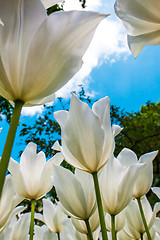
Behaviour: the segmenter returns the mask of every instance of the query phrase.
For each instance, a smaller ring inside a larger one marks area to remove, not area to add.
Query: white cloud
[[[109,16],[99,24],[94,37],[88,49],[83,58],[84,63],[80,71],[61,89],[56,93],[56,96],[59,96],[67,98],[72,90],[76,91],[79,89],[78,85],[81,84],[86,87],[85,88],[86,93],[90,95],[88,91],[89,85],[90,84],[92,80],[90,76],[91,71],[92,72],[93,68],[98,67],[102,64],[107,62],[112,64],[118,60],[123,56],[123,57],[127,57],[130,53],[127,46],[126,35],[126,33],[121,23],[111,19],[110,16]]]
[[[22,115],[25,116],[33,116],[38,113],[41,114],[42,113],[44,108],[43,105],[39,105],[41,106],[26,107],[23,107],[22,110]]]
[[[64,9],[65,11],[72,10],[82,10],[81,4],[83,3],[78,1],[80,0],[65,0]],[[86,8],[83,10],[97,11],[101,8],[102,4],[102,1],[100,0],[87,0],[86,3]]]

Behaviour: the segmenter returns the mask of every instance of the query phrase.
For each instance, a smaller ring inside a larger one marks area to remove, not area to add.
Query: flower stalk
[[[141,239],[142,240],[143,240],[143,233],[140,233]]]
[[[35,199],[32,199],[31,202],[31,215],[30,230],[30,236],[29,240],[33,240],[34,230],[34,220],[35,206]]]
[[[58,240],[60,240],[60,234],[61,233],[57,232],[57,236]]]
[[[15,102],[15,106],[13,111],[13,115],[11,119],[10,127],[8,133],[4,148],[2,155],[2,157],[0,163],[0,198],[1,196],[1,195],[5,179],[5,177],[7,170],[13,145],[17,129],[19,122],[19,120],[22,108],[24,104],[21,100],[16,100]]]
[[[107,232],[105,222],[104,213],[102,203],[101,197],[99,184],[98,179],[97,172],[96,172],[92,173],[92,175],[93,177],[95,190],[97,202],[99,215],[100,223],[101,227],[102,235],[103,240],[108,240]]]
[[[115,215],[111,215],[111,222],[112,236],[112,240],[117,240],[115,228]]]
[[[140,212],[142,219],[146,232],[148,240],[152,240],[149,230],[145,217],[144,213],[140,199],[141,198],[137,198],[137,200]]]
[[[88,233],[87,235],[88,239],[89,240],[93,240],[92,232],[90,227],[89,220],[87,218],[85,221]]]

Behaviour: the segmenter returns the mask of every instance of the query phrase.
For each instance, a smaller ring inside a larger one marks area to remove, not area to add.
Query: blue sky
[[[131,55],[125,60],[120,60],[112,64],[104,64],[97,69],[94,69],[91,74],[93,80],[92,84],[92,88],[97,89],[97,97],[100,98],[106,95],[108,95],[111,100],[111,103],[126,109],[128,111],[133,111],[140,110],[141,105],[143,105],[149,100],[153,102],[158,102],[160,98],[160,71],[159,62],[160,50],[160,46],[147,46],[136,59]]]
[[[88,6],[86,10],[97,10],[113,14],[105,19],[99,27],[91,45],[84,57],[84,65],[78,74],[64,87],[57,93],[57,96],[61,96],[69,100],[71,91],[78,90],[78,85],[82,84],[87,94],[89,94],[92,98],[97,99],[108,95],[112,104],[119,106],[129,112],[140,110],[141,105],[143,105],[149,100],[158,103],[160,96],[160,65],[159,61],[160,51],[160,46],[146,46],[136,59],[133,57],[128,48],[126,38],[126,32],[123,26],[114,13],[113,8],[114,1],[111,0],[109,4],[102,0],[88,0]],[[39,114],[43,114],[43,107],[24,108],[21,121],[32,121],[32,119],[37,117]],[[3,127],[2,132],[0,134],[1,139],[0,150],[0,155],[1,155],[8,129],[8,125],[4,121],[0,123],[0,127]],[[17,153],[21,147],[17,146],[18,138],[17,136],[12,155],[13,158],[17,159]],[[74,7],[79,9],[76,3]],[[66,10],[70,9],[69,5]],[[77,4],[77,0],[71,0],[76,2]]]

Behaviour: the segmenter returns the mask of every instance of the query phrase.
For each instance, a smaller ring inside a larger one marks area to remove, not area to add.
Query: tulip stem
[[[141,239],[142,240],[143,240],[143,233],[140,233]]]
[[[2,156],[0,163],[0,197],[1,199],[1,195],[4,183],[7,170],[9,162],[12,149],[16,133],[17,128],[19,123],[20,114],[21,114],[22,107],[24,104],[22,101],[18,100],[15,101],[15,106],[13,112],[13,117],[12,115],[10,126],[7,137],[3,151]]]
[[[111,215],[111,222],[112,236],[112,240],[117,240],[115,228],[115,215]]]
[[[92,232],[90,227],[89,220],[87,218],[85,221],[88,233],[87,235],[88,239],[89,240],[93,240]]]
[[[32,199],[31,202],[31,215],[30,230],[30,236],[29,240],[33,240],[34,230],[34,220],[35,206],[35,199]]]
[[[92,175],[93,177],[95,190],[97,202],[99,215],[100,222],[102,234],[102,239],[104,240],[108,240],[107,232],[105,222],[104,213],[102,203],[101,197],[99,184],[98,179],[97,172],[96,172],[92,173]]]
[[[141,214],[142,220],[144,225],[148,240],[152,240],[149,230],[149,228],[148,228],[144,213],[140,199],[141,198],[137,198],[138,206],[139,204],[139,209]]]
[[[58,240],[60,240],[60,233],[58,231],[57,234]]]

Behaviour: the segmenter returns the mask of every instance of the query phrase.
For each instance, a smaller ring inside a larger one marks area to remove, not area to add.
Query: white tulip
[[[83,11],[62,11],[54,12],[47,17],[46,10],[40,0],[29,0],[25,1],[19,0],[0,0],[0,16],[4,26],[0,28],[0,95],[13,102],[20,100],[26,106],[42,104],[53,100],[54,96],[54,92],[60,88],[74,76],[78,72],[82,65],[82,58],[88,47],[91,41],[97,26],[106,16],[106,15],[100,13]]]
[[[118,17],[122,19],[124,25],[130,34],[129,36],[128,34],[128,44],[134,56],[136,57],[146,45],[159,45],[160,43],[160,33],[159,35],[160,27],[160,17],[159,19],[160,11],[160,1],[158,0],[124,0],[116,0],[115,6],[115,10]]]
[[[33,199],[37,200],[44,196],[44,195],[50,191],[53,185],[53,171],[54,163],[58,162],[63,160],[63,156],[57,155],[50,159],[46,162],[45,154],[42,151],[37,154],[36,152],[37,150],[37,145],[31,142],[32,143],[29,143],[24,151],[21,156],[20,163],[20,164],[11,158],[10,160],[9,169],[13,177],[14,182],[17,193],[24,198],[31,200]]]
[[[148,153],[145,154],[140,157],[139,162],[136,155],[132,150],[125,148],[120,152],[120,153],[117,158],[121,163],[124,168],[126,168],[132,165],[139,163],[145,163],[144,167],[141,169],[141,173],[139,174],[135,180],[135,182],[133,190],[133,198],[138,198],[143,196],[146,194],[147,194],[151,187],[153,180],[153,165],[152,161],[154,160],[158,153],[158,151],[156,151]]]
[[[88,234],[88,232],[85,221],[84,220],[80,220],[72,217],[71,220],[72,218],[72,222],[76,229],[80,232],[86,234]],[[89,219],[89,223],[91,230],[91,232],[93,232],[98,228],[100,224],[99,220],[98,209],[96,209],[92,216]]]
[[[65,227],[62,232],[61,237],[61,239],[70,240],[86,240],[88,239],[87,235],[76,230],[76,229],[72,223],[73,222],[69,219],[67,219],[67,221],[65,223]],[[93,238],[94,240],[98,240],[99,233],[100,229],[98,228],[97,230],[93,232]]]
[[[94,189],[92,176],[89,174],[76,169],[75,174],[68,170],[59,166],[55,166],[54,171],[54,183],[58,197],[61,203],[66,210],[69,216],[84,220],[89,219],[94,212],[96,208],[96,198]]]
[[[133,238],[137,239],[140,238],[140,234],[145,232],[145,228],[142,219],[137,201],[138,200],[132,200],[126,209],[126,214],[127,222],[124,228],[127,234]],[[141,200],[141,202],[144,213],[149,230],[150,229],[154,223],[155,217],[156,219],[156,214],[160,209],[160,203],[155,204],[153,211],[152,210],[152,209],[149,202],[145,196]]]
[[[41,226],[43,227],[37,226],[35,226],[35,234],[33,239],[36,240],[57,240],[57,234],[50,231],[46,225]]]
[[[126,217],[125,208],[124,210],[120,212],[120,213],[115,216],[115,231],[116,233],[122,230],[125,224]],[[106,213],[105,218],[106,226],[107,230],[111,231],[110,232],[112,231],[111,222],[111,218],[110,214]]]
[[[3,189],[2,194],[0,201],[0,232],[2,232],[5,228],[11,218],[21,212],[26,208],[22,206],[16,207],[23,199],[23,198],[17,195],[15,190],[13,180],[11,176],[12,175],[7,175],[5,181]]]
[[[51,232],[59,233],[63,230],[64,226],[64,223],[63,223],[67,218],[67,216],[63,211],[62,207],[60,203],[56,204],[54,204],[48,199],[43,199],[43,220],[46,225],[47,225]]]
[[[139,174],[141,174],[141,169],[143,168],[144,164],[138,164],[132,165],[125,169],[119,160],[115,158],[112,156],[109,160],[107,164],[103,167],[100,173],[99,180],[100,185],[101,189],[102,199],[103,203],[104,211],[110,214],[111,215],[116,215],[122,211],[129,203],[132,199],[133,190],[134,184],[134,182]]]
[[[91,173],[98,172],[107,162],[109,158],[113,152],[115,143],[114,142],[114,134],[116,135],[122,129],[118,126],[114,126],[112,131],[110,120],[110,101],[108,97],[103,98],[93,104],[92,111],[87,104],[80,101],[76,96],[77,95],[72,94],[72,98],[71,100],[69,113],[68,111],[59,111],[54,114],[55,118],[61,126],[62,134],[62,144],[61,151],[64,156],[66,161],[70,164],[79,169]]]

